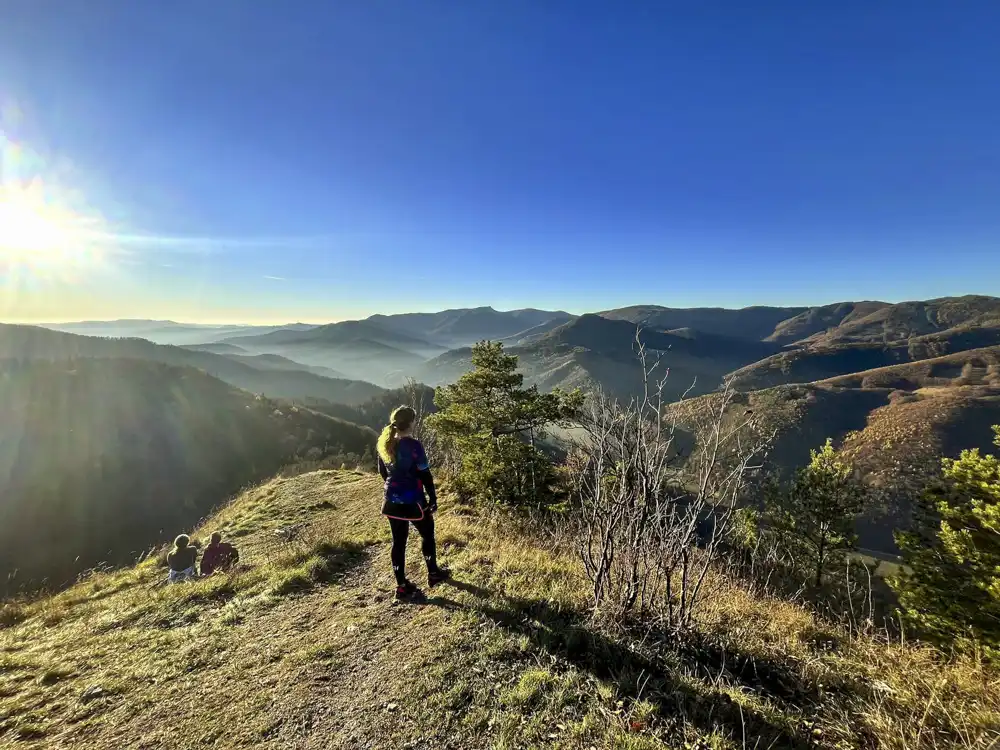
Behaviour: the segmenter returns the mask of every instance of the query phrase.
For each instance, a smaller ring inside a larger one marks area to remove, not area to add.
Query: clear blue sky
[[[1,317],[21,319],[136,316],[210,320],[329,320],[385,312],[483,304],[593,310],[629,304],[703,305],[798,304],[862,298],[907,299],[965,293],[1000,293],[1000,4],[995,0],[846,2],[591,2],[584,0],[169,0],[5,0],[0,6],[0,108],[6,140],[5,180],[40,176],[63,191],[55,197],[93,220],[109,249],[65,273],[19,256],[0,267]]]

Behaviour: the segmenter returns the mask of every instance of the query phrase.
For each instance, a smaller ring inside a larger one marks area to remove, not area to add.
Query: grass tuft
[[[539,698],[544,690],[555,681],[555,677],[549,672],[545,670],[533,670],[522,674],[514,688],[506,692],[502,698],[504,704],[524,707],[535,703]]]

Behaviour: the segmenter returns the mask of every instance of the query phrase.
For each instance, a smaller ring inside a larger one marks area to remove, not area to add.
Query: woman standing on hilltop
[[[437,566],[433,513],[437,511],[437,499],[433,480],[423,446],[411,434],[416,418],[415,409],[402,405],[391,413],[389,425],[384,428],[377,443],[379,473],[385,481],[385,491],[382,512],[389,520],[392,537],[391,559],[397,586],[395,596],[396,601],[412,601],[421,599],[422,595],[418,588],[405,577],[405,555],[410,523],[414,525],[422,538],[422,551],[428,570],[428,585],[432,587],[448,578],[448,570]]]

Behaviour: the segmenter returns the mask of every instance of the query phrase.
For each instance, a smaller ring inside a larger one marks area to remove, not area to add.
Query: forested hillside
[[[667,330],[681,328],[689,328],[712,334],[752,340],[762,340],[770,336],[781,323],[810,309],[802,307],[768,307],[760,306],[737,309],[711,308],[672,308],[653,305],[638,305],[601,312],[600,316],[613,320],[620,320],[645,327]]]
[[[528,380],[542,388],[567,387],[600,388],[621,398],[636,394],[643,378],[635,362],[636,331],[646,348],[672,372],[667,397],[712,392],[731,374],[738,389],[752,390],[794,383],[803,383],[1000,344],[1000,299],[989,297],[960,297],[895,304],[880,302],[847,302],[809,308],[681,309],[646,305],[587,314],[559,323],[556,318],[503,341],[517,356]],[[425,382],[439,385],[452,382],[471,367],[471,347],[450,350],[399,370]],[[417,331],[416,321],[426,320],[414,315],[409,333]],[[393,316],[379,319],[379,325],[391,325]]]
[[[0,361],[0,566],[7,591],[37,585],[42,578],[57,586],[82,569],[104,562],[119,564],[178,533],[245,486],[271,475],[290,460],[370,452],[375,440],[372,430],[300,408],[283,406],[232,387],[200,371],[139,360],[74,358],[54,361]]]

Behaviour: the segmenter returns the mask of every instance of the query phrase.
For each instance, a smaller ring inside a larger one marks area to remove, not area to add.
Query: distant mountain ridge
[[[652,305],[640,305],[605,311],[597,314],[613,320],[623,320],[638,325],[665,330],[687,328],[718,335],[762,341],[772,334],[780,323],[803,313],[810,309],[805,307],[778,307],[756,306],[739,309],[715,308],[671,308]]]
[[[848,302],[809,308],[752,307],[741,310],[706,308],[685,310],[654,306],[637,306],[582,316],[506,343],[520,358],[527,380],[543,387],[600,387],[623,398],[635,392],[641,382],[634,353],[636,328],[648,348],[662,357],[662,366],[671,368],[668,396],[678,396],[694,383],[693,394],[715,390],[726,376],[732,375],[738,388],[753,389],[818,380],[1000,343],[1000,299],[987,297],[962,297],[927,301],[922,303]],[[450,382],[471,366],[469,350],[465,348],[449,351],[421,365],[415,377],[432,384]]]
[[[273,326],[194,324],[163,320],[120,319],[111,321],[88,321],[65,323],[44,324],[40,326],[52,330],[83,335],[106,337],[142,338],[159,344],[182,345],[215,343],[232,336],[241,335],[257,335],[278,330],[306,330],[315,326],[309,324],[297,323]]]
[[[499,312],[491,307],[446,310],[436,313],[413,313],[394,315],[374,315],[365,320],[388,329],[404,332],[447,348],[462,348],[484,339],[505,339],[526,333],[531,329],[555,322],[562,323],[576,317],[563,311],[549,311],[530,308]]]
[[[731,372],[738,386],[751,389],[818,380],[1000,343],[1000,299],[974,295],[893,304],[882,301],[844,302],[811,307],[673,308],[656,305],[639,305],[577,316],[558,310],[525,309],[502,311],[489,307],[453,309],[432,313],[378,314],[365,319],[312,326],[300,324],[278,327],[192,327],[165,321],[94,321],[70,325],[92,329],[172,330],[174,335],[201,335],[205,340],[186,345],[193,351],[226,356],[237,364],[365,381],[392,388],[412,378],[435,384],[451,381],[471,366],[468,347],[482,339],[500,340],[518,353],[529,379],[543,387],[567,386],[598,387],[623,395],[633,391],[636,380],[633,369],[635,329],[640,326],[648,346],[661,352],[676,381],[698,379],[696,391],[712,390]]]
[[[348,321],[321,326],[307,331],[278,331],[259,336],[228,338],[225,343],[236,345],[256,353],[284,356],[310,366],[331,368],[357,379],[388,385],[403,381],[406,372],[415,368],[429,357],[442,353],[444,348],[399,332],[388,330],[366,321]]]
[[[893,344],[916,337],[940,334],[945,332],[976,327],[1000,327],[1000,302],[997,298],[984,296],[966,296],[883,305],[863,315],[846,317],[839,325],[824,332],[818,332],[804,339],[803,344],[828,346],[842,344],[879,342]]]
[[[948,354],[1000,344],[1000,298],[980,296],[967,296],[891,305],[884,303],[846,303],[833,310],[824,307],[826,320],[839,319],[837,324],[809,333],[817,326],[799,319],[783,324],[772,339],[782,340],[800,333],[808,335],[785,346],[784,351],[748,365],[734,373],[736,385],[745,389],[765,388],[786,383],[809,382],[896,364],[923,360]]]
[[[261,353],[279,354],[309,365],[332,368],[349,376],[391,387],[420,372],[426,362],[456,347],[463,347],[484,339],[504,339],[546,326],[572,319],[568,313],[528,309],[502,312],[486,307],[443,311],[439,313],[418,313],[395,315],[375,315],[363,320],[346,321],[319,326],[304,331],[280,330],[252,336],[236,336],[225,339],[224,343]]]
[[[857,318],[866,316],[890,305],[883,302],[842,302],[808,309],[778,324],[770,336],[764,339],[784,344],[797,342],[819,333],[841,326]]]
[[[328,324],[301,331],[283,329],[259,335],[231,337],[225,342],[238,345],[291,345],[312,344],[321,342],[333,344],[367,340],[412,353],[421,348],[441,352],[443,348],[424,339],[395,330],[391,326],[379,325],[369,320],[347,321]]]
[[[633,370],[635,329],[641,327],[648,346],[663,352],[664,366],[670,366],[675,381],[698,378],[697,391],[712,390],[731,372],[740,387],[753,389],[797,382],[806,382],[1000,343],[1000,300],[994,297],[968,296],[899,303],[876,301],[845,302],[809,307],[686,308],[640,305],[577,316],[565,312],[530,308],[506,311],[486,307],[453,309],[432,313],[378,314],[365,319],[312,326],[297,324],[275,328],[240,327],[200,329],[207,340],[187,345],[190,350],[222,355],[260,369],[283,369],[371,382],[383,387],[396,387],[412,377],[435,385],[453,380],[471,366],[468,348],[479,339],[500,340],[518,353],[530,381],[546,387],[575,385],[597,387],[623,395],[633,391],[636,380]],[[117,325],[133,330],[167,325],[192,336],[190,327],[159,321],[116,321],[78,324],[108,328]]]
[[[0,359],[33,360],[59,360],[77,357],[102,358],[129,358],[197,368],[240,388],[272,397],[289,398],[310,397],[354,405],[363,403],[383,391],[379,387],[363,381],[328,378],[303,370],[278,370],[273,367],[261,369],[229,356],[152,343],[144,339],[116,339],[92,337],[59,332],[37,327],[0,324]]]
[[[522,344],[510,347],[509,351],[519,357],[519,364],[528,382],[543,388],[602,388],[618,398],[627,398],[642,385],[642,371],[636,355],[637,326],[629,321],[588,314],[573,319],[544,333],[530,337]],[[647,349],[650,363],[661,359],[661,371],[670,368],[668,393],[676,397],[694,385],[693,393],[713,391],[726,373],[744,364],[756,361],[780,350],[779,345],[699,332],[688,332],[682,335],[651,328],[641,328],[638,337]],[[471,350],[465,348],[448,352],[426,363],[416,376],[424,382],[438,384],[452,381],[470,366]]]

